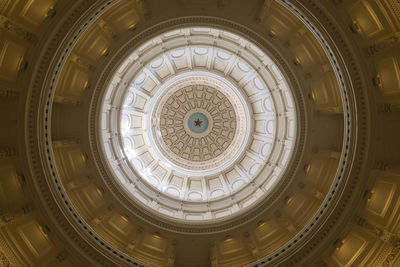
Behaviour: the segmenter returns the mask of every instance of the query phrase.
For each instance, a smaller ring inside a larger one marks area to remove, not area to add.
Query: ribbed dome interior
[[[400,84],[400,3],[396,0],[356,0],[352,1],[282,0],[248,1],[234,0],[1,0],[0,5],[0,216],[0,266],[383,266],[400,266],[399,246],[400,156],[399,126]]]

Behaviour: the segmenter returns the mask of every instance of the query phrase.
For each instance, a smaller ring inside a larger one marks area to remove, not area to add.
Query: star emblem
[[[196,127],[201,127],[201,124],[202,122],[198,117],[197,120],[194,121]]]

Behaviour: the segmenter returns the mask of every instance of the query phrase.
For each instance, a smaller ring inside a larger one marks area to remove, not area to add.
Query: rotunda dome
[[[121,164],[113,169],[121,184],[134,200],[157,212],[175,219],[187,221],[210,221],[237,214],[263,199],[282,177],[294,147],[296,127],[295,108],[290,88],[276,63],[259,47],[244,37],[222,29],[201,26],[180,28],[163,33],[147,41],[128,56],[111,80],[127,79],[126,85],[116,86],[111,82],[104,100],[102,125],[104,149],[110,160],[120,159]],[[111,123],[113,109],[117,109],[120,124]],[[115,132],[120,137],[117,142],[109,142],[109,132]],[[139,177],[141,186],[130,192],[129,187]],[[153,201],[161,195],[168,201]],[[260,184],[261,188],[253,187],[255,181]],[[278,87],[281,94],[273,93]],[[120,169],[133,169],[129,173]],[[283,139],[286,143],[277,143]]]
[[[0,2],[0,124],[4,126],[0,132],[0,263],[13,266],[340,266],[400,266],[398,229],[400,224],[398,204],[400,199],[398,121],[399,99],[399,53],[400,5],[394,0],[323,1],[313,0],[278,0],[252,1],[230,0],[15,0]]]

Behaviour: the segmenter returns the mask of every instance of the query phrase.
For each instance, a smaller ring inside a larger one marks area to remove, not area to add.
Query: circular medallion
[[[192,114],[191,114],[186,123],[187,123],[187,126],[192,133],[197,134],[201,134],[205,132],[207,130],[208,126],[208,119],[206,115],[205,115],[201,112],[196,112]]]
[[[239,93],[229,82],[199,73],[189,77],[185,75],[174,77],[174,82],[168,84],[161,90],[162,94],[154,104],[153,109],[153,116],[149,119],[152,123],[153,134],[148,137],[155,145],[155,151],[168,162],[188,175],[194,175],[216,173],[224,166],[243,152],[245,136],[249,134],[250,127],[246,126],[250,123],[247,108]]]
[[[183,125],[185,129],[186,134],[187,134],[192,137],[198,139],[204,137],[206,137],[213,129],[214,121],[212,116],[206,109],[202,108],[194,108],[186,113],[183,120]]]
[[[166,148],[165,156],[178,165],[186,167],[179,163],[180,160],[176,160],[171,157],[170,152],[174,153],[177,159],[181,158],[192,165],[189,161],[195,162],[212,160],[216,158],[226,151],[234,139],[236,127],[236,114],[232,105],[227,96],[217,89],[208,85],[200,84],[193,84],[177,90],[166,100],[161,109],[160,127],[162,147]]]

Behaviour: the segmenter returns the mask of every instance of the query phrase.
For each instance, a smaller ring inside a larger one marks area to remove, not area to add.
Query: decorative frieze
[[[31,42],[35,42],[37,41],[37,37],[32,33],[28,31],[27,31],[11,21],[10,19],[2,15],[0,15],[0,29],[4,29],[17,36],[19,36],[18,37]]]
[[[383,103],[385,104],[380,104],[380,111],[384,113],[399,112],[400,112],[400,104],[395,104],[387,103]]]
[[[374,165],[374,169],[375,169],[386,172],[400,174],[400,165],[398,164],[394,164],[384,161],[376,161]]]
[[[259,12],[255,19],[256,19],[257,22],[260,22],[267,16],[271,9],[272,3],[275,1],[271,0],[264,0]]]
[[[0,159],[3,158],[13,157],[17,156],[18,153],[16,149],[14,148],[0,148]]]
[[[378,54],[383,53],[383,52],[393,48],[397,48],[400,42],[400,31],[389,36],[382,40],[377,41],[373,44],[367,47],[366,52],[369,55],[374,55]]]
[[[4,253],[0,251],[0,266],[9,267],[13,267],[13,266],[9,260]]]
[[[0,227],[4,226],[12,222],[17,218],[28,214],[32,212],[34,210],[34,206],[30,204],[28,204],[15,211],[8,212],[1,214],[0,215]]]
[[[0,88],[0,98],[7,99],[14,99],[18,97],[19,96],[19,92],[16,92],[18,91],[8,89]]]

